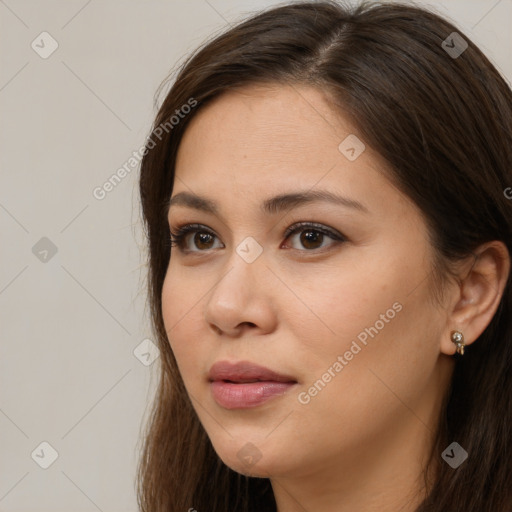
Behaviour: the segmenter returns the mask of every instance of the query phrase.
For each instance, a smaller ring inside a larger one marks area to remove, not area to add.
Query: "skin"
[[[202,243],[190,233],[185,244],[188,254],[173,246],[162,293],[164,318],[169,340],[191,401],[218,455],[229,467],[243,474],[270,478],[279,512],[310,511],[413,511],[423,498],[423,471],[445,391],[453,373],[455,345],[450,341],[450,331],[457,328],[465,334],[466,350],[490,322],[499,303],[509,269],[508,252],[498,241],[479,248],[477,262],[472,258],[460,263],[461,282],[447,281],[443,305],[433,301],[431,277],[433,254],[422,213],[385,176],[386,163],[368,146],[355,161],[348,160],[337,147],[355,129],[329,105],[321,91],[307,86],[251,86],[225,94],[198,112],[187,129],[178,151],[173,197],[181,191],[193,192],[219,203],[217,216],[180,205],[171,206],[168,217],[172,232],[186,223],[200,223],[215,235]],[[220,360],[253,362],[296,378],[298,384],[290,391],[255,408],[227,410],[213,400],[206,375],[212,364]],[[363,203],[369,212],[323,202],[304,204],[274,215],[262,213],[259,205],[269,197],[294,191],[325,189]],[[306,405],[298,400],[348,350],[359,334],[382,318],[395,302],[403,306],[361,349]],[[337,242],[325,235],[310,243],[304,237],[307,227],[285,238],[285,229],[299,221],[315,222],[344,234],[346,241]],[[237,246],[250,235],[264,248],[259,258],[248,264],[236,251]],[[250,442],[262,457],[250,468],[237,457],[237,452]]]

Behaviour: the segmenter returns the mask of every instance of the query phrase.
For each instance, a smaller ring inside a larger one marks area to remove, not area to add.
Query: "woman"
[[[512,372],[512,328],[510,258],[512,239],[512,203],[506,191],[512,186],[512,91],[479,49],[455,27],[437,15],[411,5],[367,3],[348,9],[333,2],[307,2],[281,6],[258,14],[208,42],[183,65],[156,118],[141,167],[140,191],[149,247],[149,288],[152,317],[161,357],[161,377],[139,469],[139,503],[142,511],[408,511],[512,511]]]

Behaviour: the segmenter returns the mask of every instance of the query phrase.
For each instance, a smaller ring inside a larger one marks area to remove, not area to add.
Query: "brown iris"
[[[196,233],[194,237],[194,245],[200,249],[209,249],[211,245],[208,245],[208,242],[213,243],[214,238],[211,234],[203,232],[196,232]],[[208,246],[204,247],[201,245],[204,244]]]
[[[305,248],[312,249],[319,248],[314,244],[320,242],[320,246],[323,240],[323,233],[315,230],[305,230],[300,234],[300,239],[301,243]],[[308,245],[313,243],[313,246]]]

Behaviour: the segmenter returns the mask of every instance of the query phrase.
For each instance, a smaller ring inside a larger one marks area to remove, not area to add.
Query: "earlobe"
[[[482,245],[477,249],[468,265],[467,261],[462,265],[458,284],[454,291],[454,299],[451,304],[451,310],[447,318],[447,323],[441,342],[441,351],[446,354],[452,355],[456,352],[463,356],[464,349],[476,341],[491,322],[499,306],[508,278],[510,270],[510,255],[504,243],[500,241],[493,241]]]
[[[461,355],[465,354],[464,353],[464,349],[465,343],[463,334],[459,331],[455,330],[451,332],[451,340],[456,346],[456,352]]]

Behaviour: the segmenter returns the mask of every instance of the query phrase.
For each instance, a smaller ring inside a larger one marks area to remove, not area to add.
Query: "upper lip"
[[[220,361],[213,364],[209,372],[208,377],[209,381],[219,381],[244,382],[265,381],[288,382],[298,382],[292,376],[281,374],[252,362],[246,361],[234,362],[224,361]]]

